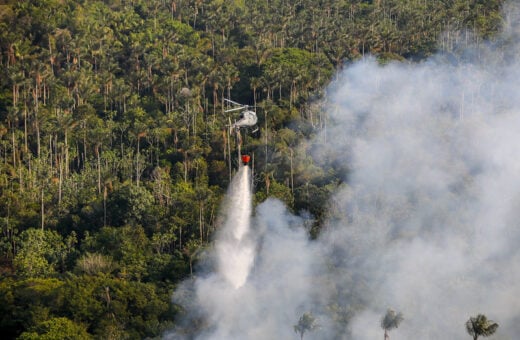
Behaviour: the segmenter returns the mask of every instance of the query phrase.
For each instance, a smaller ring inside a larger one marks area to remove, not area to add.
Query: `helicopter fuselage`
[[[240,119],[233,124],[233,128],[238,129],[242,128],[243,127],[251,127],[257,124],[257,117],[255,112],[250,110],[246,110],[240,113]]]

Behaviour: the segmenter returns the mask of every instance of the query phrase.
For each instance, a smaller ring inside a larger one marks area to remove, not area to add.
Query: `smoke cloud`
[[[280,201],[268,200],[257,207],[248,239],[254,246],[252,264],[246,279],[240,286],[230,285],[213,272],[201,273],[195,281],[186,282],[176,293],[174,299],[186,308],[189,323],[203,322],[195,339],[298,339],[293,327],[304,312],[311,311],[322,327],[305,335],[304,339],[380,339],[384,335],[379,322],[388,308],[402,312],[405,318],[399,328],[390,331],[390,337],[398,339],[468,339],[464,324],[469,317],[481,313],[500,324],[494,339],[516,339],[520,333],[520,131],[520,50],[519,5],[508,5],[504,33],[494,44],[467,47],[457,56],[442,54],[421,63],[392,63],[382,66],[370,57],[348,66],[328,89],[327,109],[330,120],[326,130],[312,142],[315,160],[324,164],[339,163],[348,168],[343,184],[331,198],[329,220],[318,240],[310,241],[302,218],[290,214]],[[176,331],[165,338],[182,338],[182,331]]]
[[[174,300],[184,306],[189,313],[189,320],[185,320],[188,329],[203,319],[205,330],[197,335],[195,339],[271,339],[284,338],[289,339],[294,336],[293,326],[303,312],[312,309],[312,302],[309,298],[316,287],[312,287],[311,266],[317,257],[315,246],[309,241],[307,231],[301,227],[304,223],[302,219],[288,213],[285,207],[280,201],[269,199],[258,207],[254,221],[255,230],[247,235],[249,242],[256,245],[255,262],[244,284],[238,287],[232,282],[228,282],[226,271],[217,270],[207,276],[198,278],[193,282],[188,282],[175,293]],[[191,338],[179,330],[165,337],[169,339]],[[232,258],[227,262],[223,260],[219,262],[233,268],[238,263]],[[242,253],[237,257],[246,258],[246,254]],[[215,248],[215,253],[219,255],[219,250]]]

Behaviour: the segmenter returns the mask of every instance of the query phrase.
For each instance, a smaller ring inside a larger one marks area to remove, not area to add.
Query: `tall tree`
[[[391,309],[388,309],[386,313],[381,320],[381,326],[384,330],[384,338],[385,340],[389,339],[388,331],[392,329],[397,328],[403,320],[404,319],[402,313],[398,313]]]
[[[492,335],[495,333],[499,326],[498,324],[491,320],[488,320],[486,316],[482,314],[479,314],[475,317],[471,317],[466,323],[466,329],[468,334],[472,336],[474,340],[477,340],[479,336],[487,337]]]
[[[305,333],[309,331],[313,331],[319,327],[319,325],[314,317],[311,312],[305,312],[300,318],[297,324],[292,327],[294,327],[294,331],[300,335],[300,339],[303,339]]]

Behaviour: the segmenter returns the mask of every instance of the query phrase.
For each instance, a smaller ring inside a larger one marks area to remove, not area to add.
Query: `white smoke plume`
[[[500,325],[493,339],[518,339],[520,332],[520,48],[519,5],[508,5],[504,33],[492,44],[469,47],[456,57],[442,54],[421,63],[393,63],[383,66],[368,58],[348,66],[328,90],[327,104],[330,121],[325,131],[314,141],[315,159],[325,165],[338,162],[349,169],[343,184],[331,199],[330,218],[318,240],[310,241],[302,219],[291,215],[279,201],[269,200],[258,206],[248,239],[254,247],[254,262],[245,280],[239,285],[229,285],[216,274],[201,275],[177,291],[175,300],[184,304],[193,324],[204,330],[186,338],[207,339],[299,339],[293,327],[304,312],[311,311],[320,324],[320,329],[305,334],[304,339],[379,339],[383,337],[380,321],[388,307],[403,312],[404,322],[389,334],[393,339],[468,339],[464,324],[469,317],[482,313]],[[182,338],[181,331],[165,337],[174,339]],[[181,299],[186,292],[191,292],[188,299]]]
[[[349,165],[348,186],[334,196],[336,211],[321,241],[337,268],[331,274],[345,305],[356,309],[347,329],[348,339],[375,339],[382,336],[379,322],[387,307],[403,312],[405,319],[400,328],[392,331],[397,339],[467,339],[463,322],[481,312],[500,324],[495,339],[518,339],[520,311],[520,250],[520,95],[520,60],[518,54],[507,53],[506,47],[491,45],[469,48],[457,59],[441,55],[419,64],[393,63],[381,67],[371,58],[352,65],[341,76],[329,97],[332,125],[324,136],[330,148]],[[510,24],[500,42],[509,41],[511,50],[518,50],[518,34]],[[509,16],[518,13],[517,8],[510,7]],[[318,153],[331,154],[319,148]]]
[[[310,244],[306,230],[300,227],[304,224],[302,219],[289,214],[281,202],[269,199],[258,207],[254,223],[255,231],[247,236],[252,244],[256,244],[255,263],[245,282],[238,287],[227,279],[222,280],[222,273],[219,269],[205,277],[200,277],[194,282],[188,282],[176,292],[175,300],[186,307],[191,314],[188,328],[203,319],[203,329],[194,338],[199,339],[289,339],[294,335],[293,326],[303,312],[312,309],[312,303],[309,299],[313,290],[310,266],[318,258],[314,246]],[[192,337],[179,330],[166,336],[167,339],[187,339]],[[223,259],[220,263],[232,267],[236,262]],[[219,256],[220,250],[215,249],[215,254],[209,256]],[[242,260],[246,257],[242,252],[239,256]],[[221,239],[216,239],[217,245]]]

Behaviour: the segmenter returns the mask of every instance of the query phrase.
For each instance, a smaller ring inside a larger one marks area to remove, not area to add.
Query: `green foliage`
[[[477,340],[479,336],[487,337],[493,335],[499,327],[498,323],[493,322],[495,321],[488,320],[486,316],[482,314],[479,314],[475,317],[471,317],[466,323],[466,329],[468,334],[472,336],[474,340]]]
[[[7,338],[14,338],[24,330],[35,326],[48,319],[50,315],[60,309],[60,297],[58,293],[64,283],[56,279],[38,279],[15,280],[9,279],[0,280],[0,332]]]
[[[271,49],[271,55],[264,64],[264,75],[268,83],[272,83],[279,87],[279,94],[281,97],[290,98],[290,102],[297,101],[301,99],[305,100],[310,92],[318,89],[329,80],[332,73],[332,67],[324,55],[317,53],[313,53],[296,48]]]
[[[316,320],[314,316],[309,312],[305,312],[300,318],[297,324],[293,326],[295,332],[300,334],[300,338],[303,339],[305,333],[311,331],[312,331],[319,327],[319,325]]]
[[[54,231],[30,228],[22,232],[20,236],[20,246],[13,262],[18,275],[25,278],[40,277],[48,276],[54,274],[60,265],[63,265],[67,252],[61,236]]]
[[[86,332],[86,327],[78,324],[64,317],[57,317],[42,322],[33,327],[28,331],[22,333],[17,339],[24,340],[64,340],[71,339],[86,340],[94,338]]]
[[[179,250],[173,254],[161,254],[155,255],[149,260],[147,269],[148,271],[146,279],[147,281],[165,283],[169,284],[184,279],[190,272],[190,264]]]
[[[142,225],[146,223],[149,216],[148,214],[154,202],[153,196],[145,187],[127,183],[109,195],[107,202],[107,219],[109,224],[117,226],[128,224],[133,225]]]
[[[294,198],[289,187],[286,186],[273,180],[269,181],[269,190],[267,193],[267,188],[263,188],[263,190],[260,190],[255,193],[255,202],[260,203],[269,197],[277,198],[286,204],[287,207],[292,207],[294,203]]]
[[[168,301],[171,291],[157,288],[151,283],[128,282],[103,275],[91,276],[71,276],[63,281],[52,279],[34,279],[21,281],[5,280],[0,281],[0,313],[0,330],[5,338],[16,338],[21,332],[24,338],[31,339],[37,337],[52,339],[75,338],[71,333],[76,332],[80,338],[90,338],[94,335],[105,337],[105,334],[118,334],[123,337],[142,338],[159,336],[169,325],[174,313]]]
[[[382,317],[381,322],[381,326],[384,331],[384,336],[385,340],[389,338],[388,333],[388,331],[392,329],[397,328],[404,319],[402,313],[398,313],[391,309],[388,309],[385,315]]]
[[[337,189],[337,185],[335,183],[331,183],[324,185],[319,185],[308,183],[295,188],[294,193],[295,200],[294,205],[296,211],[306,211],[308,212],[317,219],[320,220],[326,217],[326,213],[330,213],[326,208],[330,196]]]
[[[87,325],[90,333],[102,336],[119,333],[118,337],[142,338],[158,336],[168,324],[168,318],[172,317],[169,304],[168,292],[159,292],[153,284],[128,281],[114,279],[104,276],[76,276],[67,280],[63,286],[61,292],[63,303],[62,310],[69,319],[79,321]]]
[[[111,270],[113,265],[109,263],[109,258],[113,259],[116,263],[118,275],[128,279],[135,279],[139,280],[146,275],[146,265],[147,259],[151,252],[149,241],[144,232],[143,228],[139,226],[126,226],[118,228],[112,227],[104,227],[90,239],[90,236],[84,246],[86,250],[99,250],[103,256],[98,256],[86,255],[82,258],[78,260],[77,268],[84,271],[87,270],[97,272]],[[85,263],[85,261],[94,262],[97,258],[97,263]]]
[[[385,331],[393,329],[398,327],[400,323],[404,320],[402,313],[398,313],[391,309],[388,309],[385,315],[382,317],[381,322],[381,326]]]

